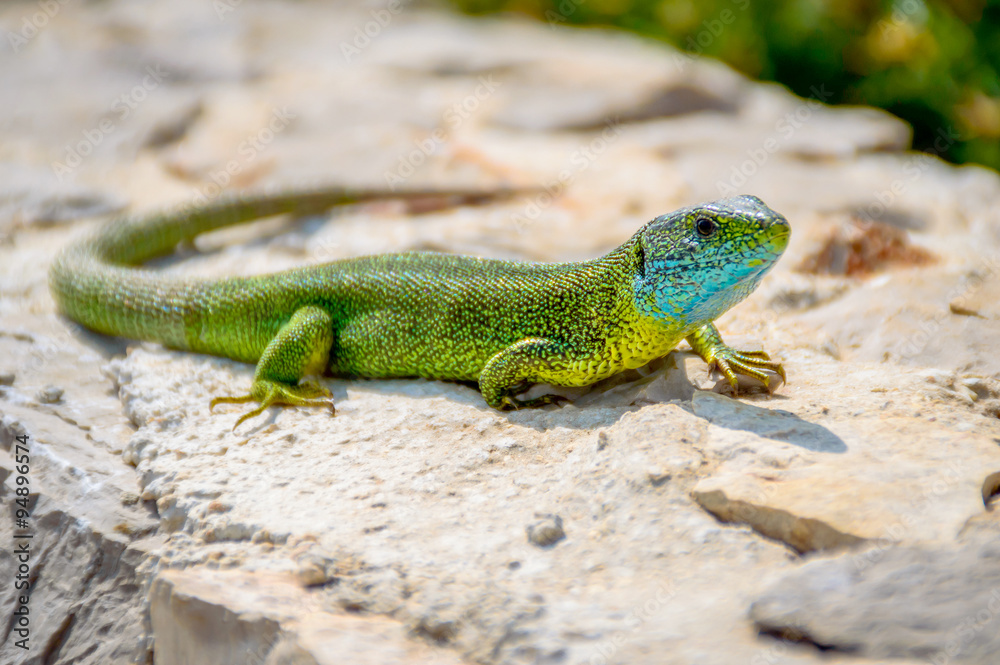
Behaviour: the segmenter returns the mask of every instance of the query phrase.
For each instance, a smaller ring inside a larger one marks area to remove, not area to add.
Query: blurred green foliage
[[[467,13],[515,12],[554,24],[615,26],[673,44],[692,53],[718,58],[753,77],[780,82],[799,95],[815,97],[819,90],[830,93],[827,103],[863,104],[882,107],[913,124],[914,146],[955,162],[974,162],[1000,169],[1000,0],[780,0],[754,3],[749,0],[450,0]]]

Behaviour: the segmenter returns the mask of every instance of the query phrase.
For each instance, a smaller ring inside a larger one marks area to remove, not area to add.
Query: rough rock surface
[[[926,548],[903,547],[867,550],[852,557],[812,561],[787,576],[752,603],[750,616],[762,630],[798,639],[806,639],[821,646],[872,657],[912,656],[936,663],[1000,663],[1000,542],[994,537],[959,548]]]
[[[249,573],[196,567],[185,570],[167,570],[157,577],[149,592],[152,629],[157,637],[157,664],[162,665],[186,665],[193,662],[235,663],[266,663],[270,665],[322,665],[338,663],[381,664],[425,663],[429,665],[460,665],[461,659],[452,651],[410,639],[400,622],[378,615],[363,616],[327,611],[296,576],[286,573]],[[220,619],[228,625],[226,631],[219,631],[217,623]]]
[[[908,128],[881,111],[830,108],[742,78],[723,67],[617,33],[571,31],[516,21],[471,21],[412,6],[267,2],[140,2],[65,3],[41,20],[38,3],[4,3],[0,23],[14,38],[0,40],[0,87],[11,102],[0,106],[0,440],[31,436],[34,540],[31,650],[25,662],[5,629],[0,662],[59,663],[699,663],[913,663],[948,654],[949,630],[989,604],[988,588],[961,592],[993,574],[1000,454],[1000,177],[984,169],[954,167],[908,151]],[[370,185],[544,185],[550,190],[527,199],[413,215],[396,204],[373,205],[292,223],[276,221],[199,240],[197,250],[157,263],[166,272],[218,275],[264,272],[364,253],[426,249],[535,260],[574,260],[610,250],[657,213],[736,192],[753,193],[790,218],[794,234],[786,256],[753,296],[717,322],[729,343],[765,349],[783,360],[790,379],[773,396],[759,390],[732,401],[698,358],[682,349],[659,362],[568,394],[573,404],[512,413],[491,411],[472,387],[445,382],[326,379],[337,401],[336,419],[317,410],[273,409],[232,433],[236,407],[208,411],[210,397],[245,390],[252,366],[89,334],[56,315],[45,272],[54,252],[111,212],[214,199],[222,189],[306,186],[327,182]],[[992,623],[954,654],[965,663],[996,663]],[[0,452],[3,503],[12,504],[16,465]],[[17,601],[6,581],[0,595],[5,621]],[[0,549],[1,579],[11,580],[17,563]],[[0,537],[12,543],[12,520],[3,518]]]

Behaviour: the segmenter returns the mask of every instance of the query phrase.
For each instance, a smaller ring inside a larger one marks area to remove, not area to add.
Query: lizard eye
[[[695,223],[696,230],[699,236],[706,238],[713,236],[717,231],[719,227],[717,222],[708,218],[699,218]]]

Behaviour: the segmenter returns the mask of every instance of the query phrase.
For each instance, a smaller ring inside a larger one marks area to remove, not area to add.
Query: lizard
[[[257,364],[249,393],[236,396],[215,396],[210,405],[257,402],[232,428],[276,405],[333,408],[332,393],[308,377],[326,372],[343,377],[416,377],[477,382],[487,405],[502,410],[541,406],[566,399],[552,393],[529,399],[517,397],[532,383],[582,387],[666,355],[683,339],[712,367],[720,371],[737,395],[738,374],[753,377],[771,390],[767,369],[786,379],[783,367],[764,351],[740,351],[725,345],[713,320],[748,296],[779,258],[790,240],[789,221],[755,197],[743,195],[685,208],[654,218],[605,256],[577,262],[537,263],[428,252],[413,252],[356,257],[264,275],[210,279],[168,277],[140,265],[207,231],[278,214],[312,215],[336,206],[389,198],[414,200],[441,195],[476,202],[512,192],[413,191],[399,192],[329,187],[313,190],[234,196],[203,205],[114,219],[91,236],[64,247],[49,268],[50,289],[60,312],[91,330],[108,335],[159,342],[169,347]]]

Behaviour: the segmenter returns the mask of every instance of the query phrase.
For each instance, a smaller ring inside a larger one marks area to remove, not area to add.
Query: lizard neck
[[[730,265],[725,264],[715,265],[682,264],[670,265],[663,261],[655,271],[644,271],[640,262],[635,265],[630,286],[632,299],[638,314],[651,325],[684,336],[717,318],[747,297],[755,289],[770,266],[739,280],[734,280]]]

